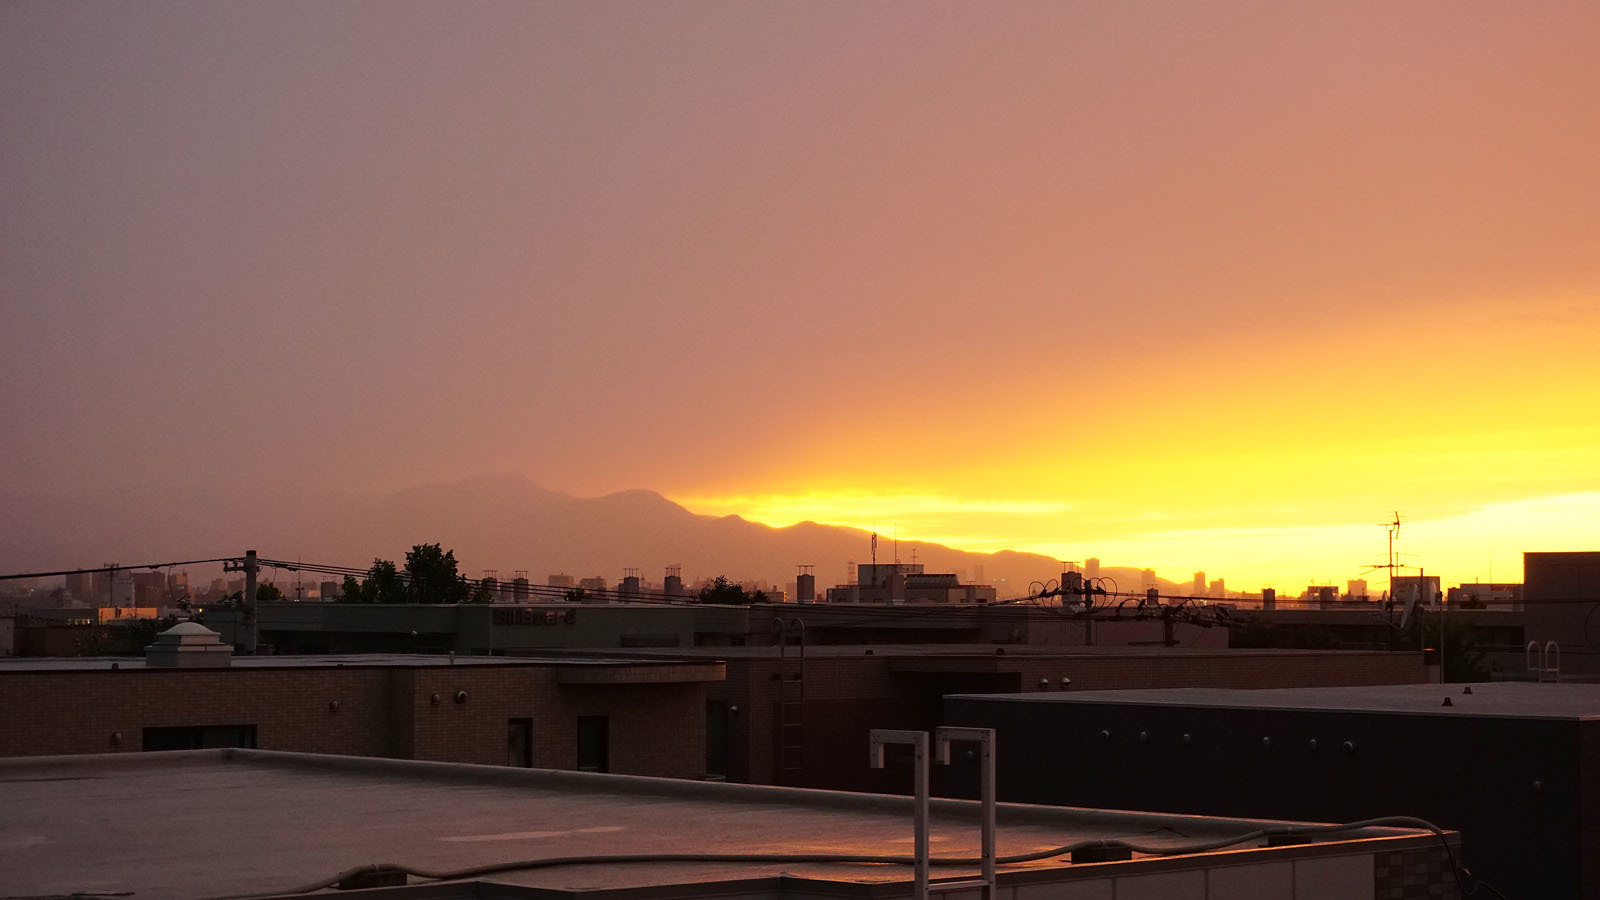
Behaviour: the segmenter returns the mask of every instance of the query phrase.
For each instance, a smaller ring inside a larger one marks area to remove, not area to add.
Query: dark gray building
[[[999,797],[1011,801],[1210,815],[1349,821],[1384,815],[1415,815],[1462,833],[1467,865],[1512,898],[1600,898],[1600,685],[1520,683],[1409,685],[1262,690],[1190,689],[946,697],[947,724],[996,728],[1000,759]]]

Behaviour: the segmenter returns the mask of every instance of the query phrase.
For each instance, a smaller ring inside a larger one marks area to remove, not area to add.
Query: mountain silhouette
[[[647,583],[660,583],[666,566],[679,565],[687,583],[721,574],[783,586],[793,581],[797,564],[814,565],[819,590],[845,582],[850,561],[865,565],[872,557],[868,531],[807,522],[775,528],[736,517],[697,515],[652,490],[630,490],[587,499],[543,488],[522,476],[484,476],[386,494],[297,499],[280,491],[270,499],[223,491],[150,492],[73,498],[22,496],[4,498],[15,514],[0,533],[0,568],[11,571],[88,567],[109,561],[131,564],[238,554],[251,547],[264,557],[363,567],[377,557],[399,561],[414,544],[439,543],[454,551],[465,572],[475,577],[492,568],[503,580],[524,569],[535,583],[544,583],[549,574],[598,575],[614,585],[627,567],[640,569]],[[901,562],[921,562],[928,572],[954,572],[963,578],[1001,584],[1001,596],[1021,595],[1031,582],[1059,577],[1061,564],[1046,556],[1022,552],[972,553],[926,542],[901,540],[898,549]],[[1126,591],[1139,586],[1138,569],[1104,568]],[[879,539],[878,562],[893,562],[894,545]]]

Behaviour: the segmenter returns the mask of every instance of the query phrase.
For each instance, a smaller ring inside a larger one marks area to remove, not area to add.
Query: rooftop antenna
[[[1394,520],[1385,526],[1388,538],[1388,557],[1387,564],[1389,584],[1389,591],[1392,597],[1394,588],[1393,583],[1393,575],[1395,568],[1395,555],[1394,544],[1399,535],[1402,523],[1399,511],[1394,511]]]
[[[1388,582],[1387,589],[1384,593],[1386,610],[1391,608],[1387,605],[1400,600],[1395,592],[1394,573],[1400,566],[1396,560],[1395,544],[1401,530],[1402,522],[1400,514],[1396,510],[1393,520],[1382,525],[1386,530],[1388,547],[1386,563],[1369,566],[1362,573],[1363,575],[1381,569],[1386,570]]]
[[[871,564],[876,567],[876,552],[878,541],[878,535],[874,531],[871,535],[870,548],[871,546]]]

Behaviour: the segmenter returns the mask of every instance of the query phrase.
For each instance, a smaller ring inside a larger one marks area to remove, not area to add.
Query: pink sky
[[[899,526],[903,535],[1284,581],[1353,567],[1338,528],[1374,528],[1395,508],[1437,528],[1432,558],[1600,545],[1600,165],[1600,6],[1590,3],[1186,3],[932,4],[136,3],[8,2],[0,12],[0,287],[4,332],[0,494],[160,485],[379,490],[504,471],[582,495],[647,486],[708,512]]]

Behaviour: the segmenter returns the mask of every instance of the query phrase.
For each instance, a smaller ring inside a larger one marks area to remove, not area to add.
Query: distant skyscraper
[[[1097,558],[1086,558],[1084,566],[1084,574],[1089,579],[1094,579],[1100,577],[1100,560]]]
[[[84,600],[91,599],[93,592],[93,577],[88,573],[79,573],[66,575],[66,589],[75,599]]]
[[[1202,596],[1206,594],[1207,581],[1205,571],[1194,572],[1192,594],[1198,596]]]

